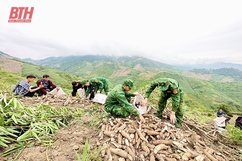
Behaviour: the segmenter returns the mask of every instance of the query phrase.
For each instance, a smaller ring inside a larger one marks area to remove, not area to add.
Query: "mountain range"
[[[185,94],[185,102],[188,108],[200,109],[202,111],[206,109],[217,109],[221,104],[225,104],[227,106],[233,111],[242,111],[242,101],[241,97],[242,93],[242,71],[238,69],[225,67],[217,69],[209,69],[199,68],[187,70],[179,67],[140,57],[117,57],[97,55],[76,56],[58,57],[51,57],[41,60],[26,59],[22,60],[0,52],[0,66],[5,72],[8,71],[22,77],[29,73],[33,73],[40,77],[44,74],[50,74],[53,81],[58,83],[65,89],[70,92],[71,90],[71,81],[79,79],[88,79],[99,76],[108,78],[110,82],[110,88],[114,87],[117,83],[122,83],[124,79],[129,78],[134,80],[135,84],[136,90],[143,94],[149,86],[152,80],[162,77],[170,77],[178,80]],[[151,96],[151,100],[157,101],[159,92],[156,89]],[[16,66],[15,70],[11,69]]]
[[[142,73],[146,72],[146,76],[153,75],[160,72],[181,73],[186,76],[199,79],[206,80],[226,82],[242,81],[242,65],[238,64],[226,63],[204,64],[190,65],[176,66],[163,63],[145,58],[141,57],[129,57],[125,56],[121,57],[117,57],[97,55],[87,55],[85,56],[77,56],[55,57],[51,57],[44,59],[40,60],[24,59],[24,61],[30,62],[36,64],[36,65],[47,66],[54,69],[65,71],[84,78],[89,77],[102,76],[111,78],[115,77],[122,76],[134,75],[134,73]]]

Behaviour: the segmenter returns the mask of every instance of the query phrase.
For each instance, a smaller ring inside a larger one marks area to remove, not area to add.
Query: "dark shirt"
[[[236,119],[236,123],[237,122],[241,124],[242,124],[242,116],[240,116]]]
[[[52,80],[48,80],[47,83],[44,79],[40,79],[42,80],[38,80],[36,83],[38,87],[41,83],[44,85],[44,88],[41,88],[40,90],[44,95],[48,94],[46,93],[49,92],[55,88],[56,88],[56,85],[52,83],[54,82],[50,81]]]
[[[72,85],[73,91],[72,92],[72,96],[76,96],[77,90],[84,87],[82,86],[81,82],[75,82],[79,85],[75,86],[77,85]]]
[[[218,111],[217,113],[217,117],[221,117],[227,114],[224,112],[222,112]]]

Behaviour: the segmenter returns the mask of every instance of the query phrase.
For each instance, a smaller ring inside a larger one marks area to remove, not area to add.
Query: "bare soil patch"
[[[23,73],[22,72],[22,67],[23,63],[7,57],[0,57],[0,66],[3,70],[14,73],[19,74]]]
[[[140,71],[146,70],[140,65],[142,64],[138,64],[133,68],[136,70],[142,70]]]
[[[183,74],[189,77],[196,78],[204,80],[210,80],[212,75],[210,74],[203,74],[191,72],[185,71],[187,72],[183,72]]]
[[[130,74],[132,70],[125,67],[120,67],[119,69],[114,71],[110,77],[112,78],[115,77],[124,76],[128,76],[129,72]]]

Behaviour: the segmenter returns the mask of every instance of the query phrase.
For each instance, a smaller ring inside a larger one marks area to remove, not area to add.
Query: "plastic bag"
[[[77,90],[77,92],[80,97],[80,98],[84,98],[85,96],[85,89],[81,88]]]
[[[144,97],[141,95],[137,95],[139,96],[135,96],[134,99],[133,104],[132,105],[138,110],[140,114],[142,114],[146,113],[147,109],[147,106],[141,106],[142,102],[143,100],[144,102]]]
[[[67,95],[66,94],[62,89],[61,87],[57,87],[50,92],[49,93],[53,95],[59,96],[63,95]]]

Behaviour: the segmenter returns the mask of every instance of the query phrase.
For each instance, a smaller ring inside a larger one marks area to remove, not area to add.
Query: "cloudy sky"
[[[9,1],[0,1],[0,50],[10,55],[23,58],[41,59],[52,56],[84,55],[91,54],[123,56],[121,55],[135,55],[141,56],[171,64],[203,63],[222,62],[229,62],[242,64],[242,4],[241,0],[234,0],[230,1],[226,0],[164,0],[124,0],[120,1],[116,0],[62,0],[61,2],[56,0],[13,0]],[[34,7],[34,11],[31,23],[8,23],[11,7]]]

